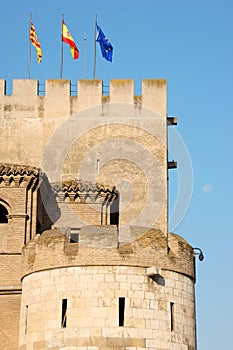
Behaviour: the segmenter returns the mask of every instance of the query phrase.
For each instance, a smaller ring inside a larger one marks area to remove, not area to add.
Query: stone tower
[[[109,96],[103,95],[102,80],[79,80],[77,94],[71,94],[70,80],[46,80],[44,95],[38,92],[40,88],[37,80],[14,80],[12,96],[5,95],[5,80],[0,81],[1,140],[0,193],[0,235],[1,288],[0,301],[3,323],[0,341],[6,349],[33,350],[55,349],[74,350],[121,349],[196,350],[195,285],[195,265],[193,248],[181,237],[167,231],[167,186],[168,170],[167,145],[166,81],[161,79],[148,79],[142,81],[142,96],[134,96],[134,82],[130,80],[111,80]]]

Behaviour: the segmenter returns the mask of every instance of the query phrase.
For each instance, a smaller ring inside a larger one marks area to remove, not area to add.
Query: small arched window
[[[7,218],[8,214],[8,211],[6,207],[1,204],[0,205],[0,224],[4,223],[8,223],[8,216]]]
[[[110,207],[110,225],[117,225],[118,227],[119,223],[119,198],[120,196],[118,192],[117,192],[118,194],[116,198],[112,203]]]

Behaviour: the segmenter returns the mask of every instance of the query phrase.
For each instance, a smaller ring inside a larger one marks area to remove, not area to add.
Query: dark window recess
[[[118,227],[119,223],[119,193],[117,197],[115,200],[114,200],[110,206],[110,225],[117,225]]]
[[[70,233],[70,243],[77,243],[79,242],[79,238],[80,228],[71,228],[69,229]]]
[[[62,328],[66,328],[67,324],[67,299],[62,299],[62,310],[61,325]]]
[[[36,232],[38,233],[42,233],[42,227],[40,222],[37,218],[36,225]]]
[[[7,219],[8,212],[6,208],[6,207],[1,204],[0,205],[0,223],[8,223],[8,217]]]
[[[25,310],[25,334],[27,334],[27,328],[28,314],[28,305],[26,305]]]
[[[78,243],[79,239],[79,234],[76,234],[74,233],[70,235],[70,243]]]
[[[170,330],[173,331],[174,331],[174,303],[172,302],[170,302]]]
[[[119,300],[119,325],[120,327],[124,326],[124,321],[125,305],[125,299],[124,297],[120,297]]]

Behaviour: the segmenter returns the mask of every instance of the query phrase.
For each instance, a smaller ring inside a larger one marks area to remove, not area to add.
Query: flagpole
[[[83,38],[84,42],[84,79],[86,79],[86,41],[87,43],[86,33],[84,33],[84,40]]]
[[[28,79],[30,79],[30,74],[31,58],[31,48],[30,35],[31,23],[32,19],[32,15],[30,12],[29,17],[29,35],[28,50]]]
[[[97,15],[95,15],[94,24],[94,68],[93,77],[95,80],[96,76],[96,29],[97,19]]]
[[[63,34],[63,28],[64,14],[62,14],[62,20],[61,35],[61,47],[60,62],[60,79],[62,79],[63,63],[63,42],[62,38]]]

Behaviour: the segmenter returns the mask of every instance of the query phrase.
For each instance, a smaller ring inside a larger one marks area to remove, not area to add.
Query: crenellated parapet
[[[13,80],[12,89],[12,95],[6,95],[6,81],[0,78],[0,114],[1,118],[55,118],[74,115],[80,111],[94,106],[109,103],[129,103],[141,107],[148,108],[166,118],[166,79],[144,79],[142,82],[142,96],[134,96],[134,80],[130,79],[120,79],[110,80],[109,93],[109,97],[104,95],[102,80],[79,80],[77,83],[77,95],[71,94],[71,80],[46,80],[44,95],[39,94],[39,81],[28,79],[17,79]]]
[[[108,232],[105,232],[105,227],[96,225],[84,228],[80,230],[78,242],[74,243],[69,243],[69,236],[56,229],[45,231],[42,235],[38,235],[23,248],[22,277],[37,271],[75,266],[134,266],[146,268],[156,267],[160,270],[168,270],[183,274],[195,280],[195,266],[193,248],[181,237],[175,234],[170,233],[168,237],[169,247],[167,251],[167,241],[163,234],[158,230],[151,229],[139,238],[132,242],[127,244],[117,244],[117,238],[115,234],[115,227],[108,227]],[[112,239],[112,245],[107,247],[105,239],[107,234]],[[88,240],[89,236],[95,237],[95,242]],[[99,245],[95,245],[98,240]]]

